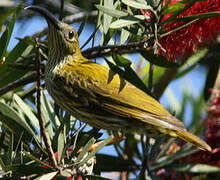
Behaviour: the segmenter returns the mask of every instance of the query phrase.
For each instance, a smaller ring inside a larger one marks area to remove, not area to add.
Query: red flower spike
[[[220,90],[214,89],[209,90],[212,92],[214,97],[210,104],[208,108],[208,116],[205,122],[206,124],[207,131],[205,135],[207,143],[211,145],[213,150],[212,153],[204,151],[199,151],[187,157],[183,157],[185,158],[178,161],[181,163],[187,163],[198,164],[198,163],[211,165],[216,166],[220,166],[220,125],[218,122],[220,118]],[[176,172],[172,171],[167,171],[165,174],[162,168],[161,170],[157,171],[156,174],[158,176],[162,179],[166,180],[167,179],[180,179],[180,175]],[[195,174],[185,174],[187,177],[187,179],[192,180],[194,175],[195,176],[197,175]],[[209,175],[210,174],[206,175],[211,177],[211,174]]]
[[[151,11],[149,10],[142,9],[140,10],[142,14],[146,16],[148,22],[152,21],[150,19],[151,15]]]
[[[158,53],[164,56],[170,61],[179,60],[184,61],[197,50],[202,48],[207,47],[211,44],[215,43],[218,35],[220,35],[220,16],[210,18],[202,19],[186,27],[163,38],[159,41],[162,46],[167,52],[163,52],[161,48]],[[220,0],[207,0],[203,1],[197,2],[191,7],[187,10],[178,16],[178,18],[191,15],[209,12],[220,11]],[[175,29],[184,24],[180,23],[168,23],[166,26],[165,31],[168,32]],[[165,15],[162,21],[166,20],[166,19],[172,15],[171,14]],[[173,4],[179,0],[174,0],[170,2]]]
[[[184,28],[160,39],[159,42],[166,51],[166,52],[159,48],[158,53],[166,57],[168,61],[180,61],[178,60],[184,61],[197,50],[208,46],[216,42],[218,34],[220,36],[220,16],[204,19],[199,20]],[[191,7],[178,16],[177,18],[198,14],[210,12],[220,11],[220,0],[205,0],[203,1],[198,1]],[[177,28],[184,24],[182,23],[168,23],[165,27],[165,32],[168,32]],[[167,14],[163,17],[162,22],[171,16],[171,14]],[[179,2],[182,0],[172,0],[169,5],[171,5],[177,2]],[[147,12],[143,10],[140,13],[145,14]]]

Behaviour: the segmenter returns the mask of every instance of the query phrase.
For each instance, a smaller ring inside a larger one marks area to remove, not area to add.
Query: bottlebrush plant
[[[56,1],[34,1],[0,0],[0,7],[0,102],[0,179],[114,179],[186,179],[191,180],[220,178],[220,127],[219,123],[220,115],[220,75],[219,71],[220,57],[220,0],[101,0],[95,5],[90,1],[86,0],[76,1]],[[202,151],[201,150],[174,138],[162,137],[153,137],[146,134],[125,134],[125,139],[117,143],[112,143],[112,132],[106,132],[90,127],[86,124],[80,122],[56,105],[45,89],[44,75],[45,65],[48,58],[48,43],[46,35],[48,31],[42,27],[40,31],[30,35],[28,27],[32,30],[41,25],[42,20],[38,20],[31,12],[23,11],[24,7],[31,4],[44,7],[67,23],[77,27],[82,54],[87,58],[109,66],[109,82],[116,73],[121,76],[120,89],[128,81],[146,93],[159,100],[166,98],[166,108],[175,116],[187,124],[187,129],[207,142],[213,149],[211,153]],[[22,32],[29,36],[22,38]],[[193,81],[199,79],[199,84]],[[199,92],[195,91],[199,85]],[[37,63],[41,59],[43,63]],[[18,2],[22,2],[19,6]],[[197,92],[197,96],[193,95]]]

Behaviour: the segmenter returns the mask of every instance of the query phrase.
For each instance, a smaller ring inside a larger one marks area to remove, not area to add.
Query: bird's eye
[[[74,36],[74,32],[73,31],[69,31],[69,39],[72,39]]]

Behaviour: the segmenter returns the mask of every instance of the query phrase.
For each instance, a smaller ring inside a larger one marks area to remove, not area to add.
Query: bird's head
[[[60,21],[47,10],[44,8],[37,6],[29,6],[24,9],[28,10],[32,10],[41,14],[47,21],[49,29],[48,36],[49,55],[56,56],[56,57],[63,56],[72,55],[77,56],[81,56],[81,52],[79,46],[78,35],[73,27],[67,24]]]

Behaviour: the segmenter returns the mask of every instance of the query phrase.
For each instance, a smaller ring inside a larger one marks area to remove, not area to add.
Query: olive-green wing
[[[195,145],[204,150],[211,151],[211,147],[202,140],[196,136],[186,131],[182,122],[181,122],[174,117],[157,101],[153,98],[126,81],[122,82],[117,74],[113,75],[109,69],[105,67],[95,63],[89,63],[80,64],[69,63],[62,72],[68,73],[69,78],[64,78],[69,85],[72,84],[72,88],[71,92],[74,88],[78,89],[77,92],[80,97],[84,98],[82,106],[78,108],[90,109],[94,108],[94,111],[101,108],[101,111],[108,112],[116,116],[126,118],[137,119],[141,122],[147,123],[151,125],[156,126],[155,128],[164,134],[168,134],[172,136],[177,136],[182,139]],[[95,107],[87,107],[91,105]],[[148,127],[146,124],[146,131]]]
[[[117,74],[113,74],[107,67],[94,63],[88,62],[90,63],[78,64],[70,63],[65,67],[65,71],[72,73],[72,78],[75,78],[79,84],[80,88],[83,89],[83,94],[85,97],[85,92],[89,92],[86,94],[88,101],[96,101],[101,104],[102,108],[118,116],[129,117],[139,119],[139,120],[149,124],[175,130],[185,130],[182,122],[181,122],[174,117],[157,101],[153,98],[134,86],[128,82],[121,79]],[[95,99],[92,95],[91,94],[95,95]]]

